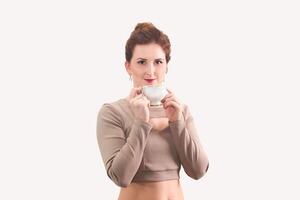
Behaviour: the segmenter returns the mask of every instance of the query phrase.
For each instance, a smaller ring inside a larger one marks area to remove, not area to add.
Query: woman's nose
[[[153,73],[154,75],[155,67],[151,62],[147,67],[147,73],[152,75]]]

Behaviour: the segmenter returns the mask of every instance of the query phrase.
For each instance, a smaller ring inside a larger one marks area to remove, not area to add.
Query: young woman
[[[163,82],[168,69],[167,65],[170,59],[170,43],[168,37],[151,23],[138,23],[126,43],[126,57],[125,68],[133,83],[133,87],[128,96],[110,103],[104,103],[99,111],[97,121],[97,137],[100,150],[105,167],[109,178],[117,185],[121,187],[119,195],[119,200],[184,200],[179,174],[182,165],[187,175],[196,180],[202,177],[207,171],[209,164],[207,156],[200,142],[193,118],[189,110],[188,106],[184,104],[177,98],[173,92],[168,89],[168,94],[162,99],[162,106],[154,107],[150,106],[150,101],[141,93],[142,86],[159,84]]]

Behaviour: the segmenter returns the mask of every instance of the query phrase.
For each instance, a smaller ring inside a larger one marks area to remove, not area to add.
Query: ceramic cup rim
[[[154,85],[145,85],[142,87],[143,89],[146,88],[153,88],[166,87],[164,82],[159,83]]]

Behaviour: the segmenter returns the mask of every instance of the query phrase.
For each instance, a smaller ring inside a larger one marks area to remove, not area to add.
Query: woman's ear
[[[128,74],[131,75],[131,71],[130,64],[128,61],[125,61],[125,67]]]

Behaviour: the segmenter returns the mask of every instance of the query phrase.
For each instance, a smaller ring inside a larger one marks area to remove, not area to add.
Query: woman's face
[[[141,45],[136,45],[133,51],[133,55],[130,63],[126,61],[125,64],[126,69],[129,75],[132,75],[132,79],[133,81],[134,87],[138,87],[146,85],[158,84],[164,81],[166,72],[167,65],[164,52],[160,45],[153,43],[149,44]]]

